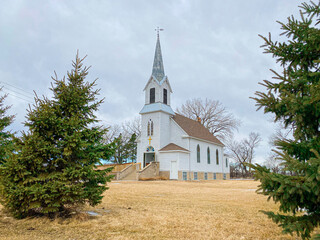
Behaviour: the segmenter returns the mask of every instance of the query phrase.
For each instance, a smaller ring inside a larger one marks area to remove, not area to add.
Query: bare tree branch
[[[136,117],[130,121],[127,121],[122,124],[122,129],[123,135],[130,138],[133,135],[131,134],[136,134],[134,135],[139,136],[141,133],[141,126],[140,117],[138,116]]]
[[[258,146],[262,139],[258,133],[254,133],[252,132],[249,134],[249,138],[243,139],[239,141],[232,140],[232,137],[226,139],[225,143],[227,147],[227,153],[238,163],[242,170],[243,175],[247,175],[250,171],[245,164],[248,163],[252,163],[255,156],[255,150]]]
[[[228,112],[224,106],[218,101],[213,100],[205,98],[204,102],[201,98],[194,99],[188,100],[179,108],[175,111],[180,114],[192,119],[196,120],[201,119],[201,123],[213,134],[221,140],[231,136],[234,130],[237,130],[240,125],[240,121],[234,117],[232,113]]]
[[[108,144],[114,141],[114,139],[118,137],[121,133],[121,129],[120,125],[115,124],[115,125],[110,126],[109,125],[108,130],[105,136],[104,137],[106,143]]]

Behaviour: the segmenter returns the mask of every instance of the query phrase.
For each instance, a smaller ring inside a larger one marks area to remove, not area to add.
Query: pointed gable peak
[[[152,71],[152,76],[154,76],[159,82],[163,79],[165,75],[164,70],[162,56],[160,43],[159,32],[158,30],[157,36],[157,40],[155,52],[154,61]]]

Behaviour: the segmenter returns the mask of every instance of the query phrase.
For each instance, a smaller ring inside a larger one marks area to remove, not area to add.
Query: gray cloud
[[[267,35],[269,31],[277,38],[280,31],[276,20],[284,21],[291,14],[297,15],[300,1],[296,0],[248,1],[221,1],[201,0],[161,1],[151,0],[130,1],[126,0],[112,1],[28,1],[8,1],[1,4],[0,15],[0,80],[23,89],[9,88],[4,90],[10,94],[6,102],[12,106],[10,112],[18,115],[12,127],[16,131],[24,129],[22,124],[29,102],[33,101],[28,93],[35,91],[40,95],[52,96],[49,89],[54,69],[61,78],[71,67],[71,63],[78,48],[81,55],[89,55],[85,63],[92,66],[88,80],[92,80],[98,77],[98,86],[101,90],[101,97],[105,97],[105,102],[97,115],[109,124],[122,122],[136,116],[144,104],[143,88],[150,76],[156,39],[154,29],[157,25],[166,29],[161,35],[161,40],[165,71],[168,76],[174,92],[172,104],[174,109],[186,100],[195,97],[206,97],[219,100],[243,122],[237,137],[245,136],[251,131],[256,131],[262,134],[264,141],[258,152],[257,160],[262,161],[268,152],[267,138],[272,134],[274,126],[261,111],[256,113],[253,99],[248,99],[258,90],[263,90],[257,82],[272,78],[268,68],[278,68],[271,56],[262,54],[263,50],[259,46],[263,43],[258,34]],[[15,94],[12,90],[20,92]]]

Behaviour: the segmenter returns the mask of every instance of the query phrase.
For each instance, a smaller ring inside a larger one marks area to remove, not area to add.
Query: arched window
[[[153,103],[155,103],[155,88],[151,88],[150,91],[150,104]]]
[[[200,147],[198,143],[197,148],[197,162],[200,163]]]
[[[153,121],[151,119],[148,121],[147,128],[147,136],[153,136]]]
[[[228,158],[226,158],[226,167],[228,167]]]
[[[207,163],[210,164],[210,149],[208,146],[207,151]]]
[[[153,136],[153,121],[151,121],[151,136]]]
[[[216,164],[219,165],[219,153],[217,148],[216,153]]]
[[[163,89],[163,103],[166,104],[167,104],[167,89]]]

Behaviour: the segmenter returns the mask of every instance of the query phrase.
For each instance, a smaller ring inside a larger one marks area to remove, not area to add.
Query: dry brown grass
[[[121,182],[113,182],[109,184],[110,188],[106,193],[101,205],[95,208],[87,207],[87,210],[94,210],[102,215],[95,217],[89,217],[85,214],[80,214],[70,219],[61,219],[51,220],[44,218],[37,218],[17,220],[7,216],[0,205],[0,239],[6,240],[23,239],[145,239],[281,239],[297,239],[281,233],[281,229],[263,214],[259,213],[260,209],[277,211],[277,206],[271,202],[267,202],[265,197],[254,193],[258,183],[253,181],[202,181],[198,182],[156,181],[145,182],[125,181]]]

